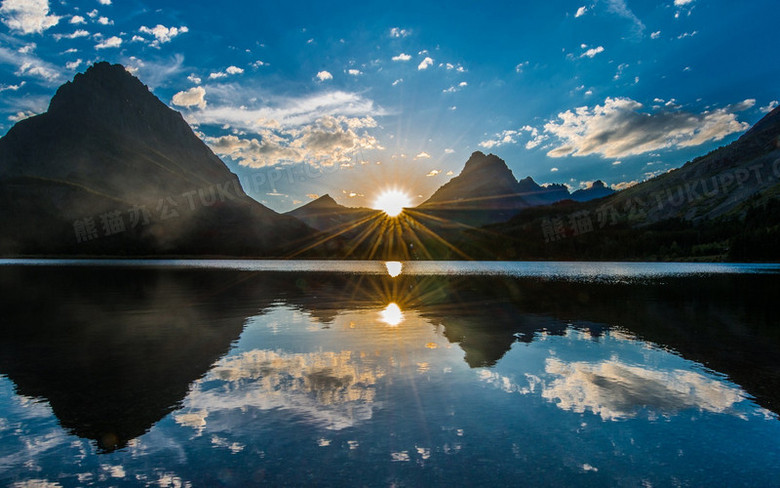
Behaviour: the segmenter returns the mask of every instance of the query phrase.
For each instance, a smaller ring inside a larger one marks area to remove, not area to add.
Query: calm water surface
[[[639,486],[776,486],[780,475],[780,328],[777,318],[780,268],[770,265],[603,263],[402,263],[314,261],[89,261],[5,260],[0,265],[0,482],[12,486],[363,486],[519,486],[532,485]]]

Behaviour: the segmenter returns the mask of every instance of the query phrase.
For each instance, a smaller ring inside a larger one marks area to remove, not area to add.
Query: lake
[[[658,263],[546,263],[279,261],[170,261],[0,260],[0,484],[7,486],[343,486],[777,486],[780,471],[780,326],[777,318],[780,266],[766,265]]]

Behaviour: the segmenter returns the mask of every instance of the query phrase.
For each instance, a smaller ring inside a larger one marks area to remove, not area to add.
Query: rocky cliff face
[[[248,197],[241,188],[237,178],[225,165],[195,134],[179,113],[169,108],[120,65],[99,62],[58,89],[46,113],[19,122],[0,141],[0,202],[5,210],[0,222],[0,229],[7,229],[0,241],[0,253],[153,254],[164,253],[267,254],[280,243],[295,241],[311,234],[311,230],[295,219],[280,215]]]

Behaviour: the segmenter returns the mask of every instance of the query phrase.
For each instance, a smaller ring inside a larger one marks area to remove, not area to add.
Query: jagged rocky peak
[[[486,155],[480,151],[474,151],[466,163],[460,175],[464,175],[474,171],[490,169],[510,171],[504,160],[491,153]]]
[[[539,186],[531,176],[528,176],[518,181],[518,192],[536,191],[542,188]]]

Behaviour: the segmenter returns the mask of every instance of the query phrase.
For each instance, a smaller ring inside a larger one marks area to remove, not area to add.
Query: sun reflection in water
[[[404,320],[403,313],[400,308],[396,303],[389,303],[384,310],[380,313],[382,321],[389,325],[394,327],[398,325]]]
[[[396,277],[400,275],[402,271],[403,266],[401,262],[395,261],[389,261],[385,263],[388,274],[392,277]]]

